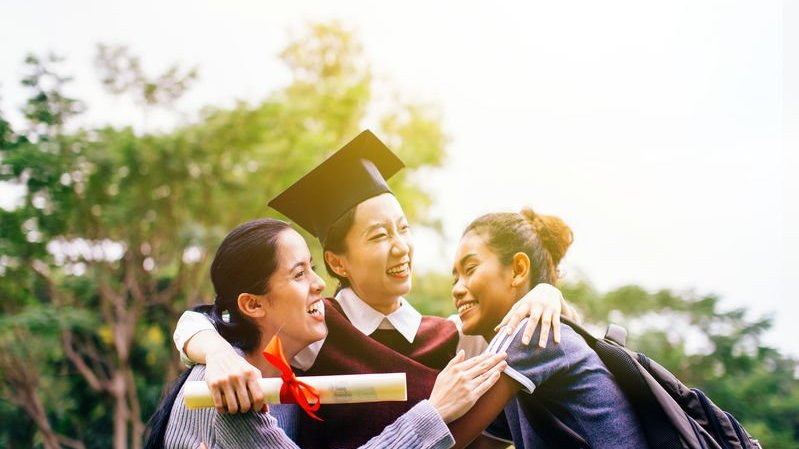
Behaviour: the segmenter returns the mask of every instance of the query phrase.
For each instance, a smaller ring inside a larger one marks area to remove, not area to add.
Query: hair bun
[[[573,234],[571,229],[567,226],[563,220],[556,216],[536,214],[531,208],[525,207],[519,213],[529,222],[536,233],[541,240],[542,245],[546,248],[550,255],[555,266],[558,265],[573,241]]]

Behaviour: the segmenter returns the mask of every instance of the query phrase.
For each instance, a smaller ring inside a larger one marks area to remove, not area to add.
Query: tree
[[[19,361],[31,369],[23,377],[36,380],[29,390],[36,390],[62,372],[61,393],[73,400],[65,407],[42,400],[42,412],[28,413],[42,436],[49,434],[38,418],[44,414],[52,429],[80,429],[70,440],[46,437],[45,448],[60,445],[125,448],[140,448],[144,419],[152,413],[163,385],[179,368],[169,337],[178,315],[187,306],[212,298],[207,272],[212,253],[226,232],[242,221],[270,214],[266,202],[358,132],[369,108],[371,83],[369,68],[353,35],[335,25],[312,25],[306,34],[288,46],[281,56],[292,71],[293,82],[253,106],[242,103],[231,109],[207,108],[198,120],[166,133],[152,134],[108,127],[67,132],[65,126],[80,110],[79,103],[63,95],[65,80],[50,63],[33,58],[32,71],[63,79],[63,83],[25,82],[32,93],[28,117],[31,131],[15,132],[8,123],[2,122],[3,145],[0,154],[0,180],[27,187],[22,207],[2,212],[0,283],[14,306],[5,310],[8,322],[30,322],[14,338],[0,343],[12,346],[21,339],[52,352]],[[194,72],[173,68],[156,77],[144,76],[139,60],[126,49],[100,46],[97,61],[105,85],[114,94],[135,94],[145,106],[164,105],[179,98],[194,78]],[[398,105],[378,132],[396,145],[401,156],[415,168],[438,164],[442,159],[444,141],[437,116],[416,105]],[[423,217],[429,198],[409,177],[401,177],[391,182],[406,204],[412,204],[411,217]],[[45,327],[32,325],[41,315],[53,318]],[[5,399],[13,399],[10,389],[0,391]],[[8,440],[13,435],[4,429],[0,434]]]

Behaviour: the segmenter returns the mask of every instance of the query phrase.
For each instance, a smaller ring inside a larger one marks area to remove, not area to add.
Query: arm
[[[374,449],[390,447],[429,449],[441,449],[450,448],[455,442],[443,420],[430,401],[423,400],[388,426],[379,434],[360,447],[360,449]],[[237,415],[217,415],[214,424],[217,445],[221,448],[229,448],[254,449],[259,448],[282,449],[299,449],[278,426],[276,420],[268,414],[254,413]]]
[[[425,449],[442,449],[451,447],[455,442],[446,424],[462,416],[500,377],[500,372],[506,367],[504,354],[484,354],[464,361],[464,355],[461,351],[439,374],[429,400],[423,400],[362,446],[362,449],[374,449],[388,447],[409,447]],[[277,425],[276,420],[267,414],[249,413],[238,415],[216,415],[215,420],[215,431],[217,435],[217,442],[223,447],[256,448],[265,447],[282,449],[283,448],[297,448]]]
[[[480,398],[472,409],[459,419],[451,423],[449,427],[455,439],[456,443],[455,448],[464,448],[482,433],[481,432],[500,414],[506,404],[520,389],[520,385],[508,376],[503,373],[498,381],[488,392]]]
[[[525,318],[530,317],[522,337],[522,342],[526,345],[530,343],[534,332],[540,320],[541,330],[538,342],[539,347],[544,348],[548,340],[551,328],[553,332],[553,340],[556,344],[560,342],[560,318],[563,316],[577,322],[581,321],[574,308],[567,304],[559,289],[547,283],[540,283],[527,293],[523,298],[516,302],[500,323],[495,328],[495,332],[507,325],[508,332],[513,332],[521,321]]]
[[[184,312],[179,321],[173,339],[183,359],[184,355],[190,362],[207,364],[205,378],[213,397],[216,409],[221,413],[236,413],[240,411],[259,410],[263,409],[263,393],[257,381],[261,376],[261,372],[242,358],[228,342],[218,334],[206,316],[195,312]]]

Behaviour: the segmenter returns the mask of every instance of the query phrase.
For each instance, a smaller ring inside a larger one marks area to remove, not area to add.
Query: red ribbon
[[[324,421],[313,413],[318,410],[320,406],[320,396],[317,390],[313,387],[297,379],[285,357],[281,341],[276,334],[270,341],[263,353],[264,358],[271,364],[280,370],[283,382],[280,392],[280,399],[281,403],[297,403],[308,415],[317,420]],[[309,403],[309,399],[313,399],[313,404]]]

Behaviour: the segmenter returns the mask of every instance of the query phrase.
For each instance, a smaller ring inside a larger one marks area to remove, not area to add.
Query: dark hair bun
[[[531,225],[540,239],[542,244],[547,250],[552,258],[554,265],[558,265],[573,241],[573,234],[571,230],[560,217],[545,215],[538,215],[530,207],[524,207],[520,213]]]

